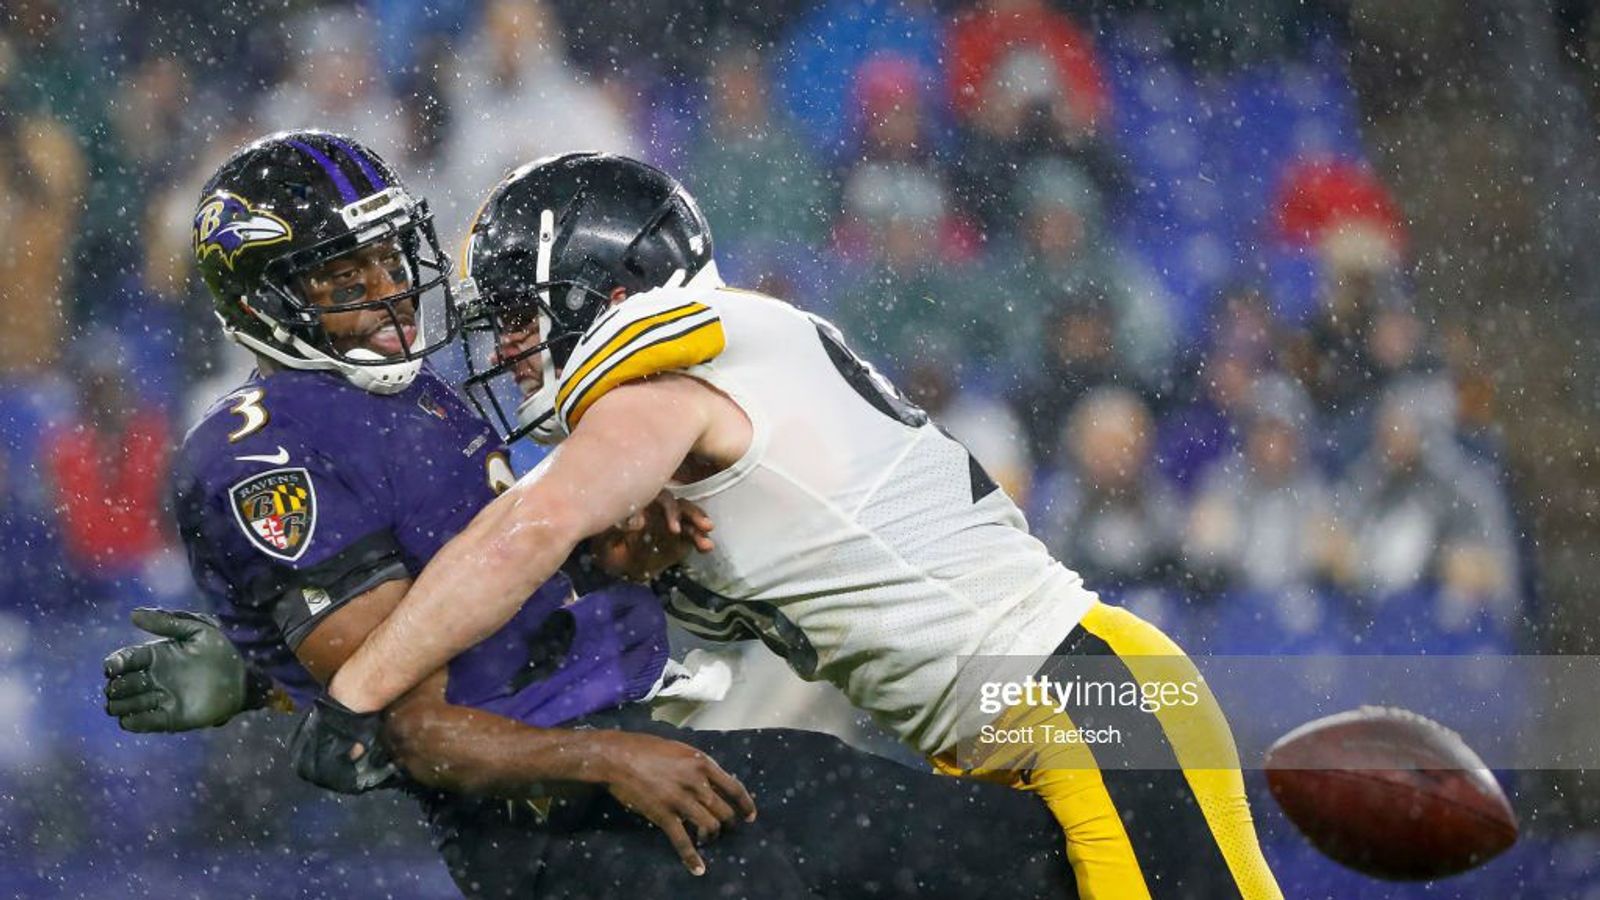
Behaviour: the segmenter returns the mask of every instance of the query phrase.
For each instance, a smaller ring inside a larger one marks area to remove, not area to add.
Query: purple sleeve
[[[333,460],[310,444],[291,423],[278,423],[255,440],[236,443],[206,441],[203,430],[186,441],[184,469],[179,475],[176,510],[197,581],[210,593],[231,633],[241,644],[264,643],[276,635],[292,650],[322,621],[350,600],[387,581],[409,576],[393,530],[393,504],[383,471]]]
[[[646,587],[620,583],[576,597],[565,575],[556,575],[534,595],[507,627],[452,663],[446,697],[450,702],[479,708],[539,727],[552,727],[590,713],[641,699],[650,691],[663,670],[669,653],[664,613],[657,597]]]

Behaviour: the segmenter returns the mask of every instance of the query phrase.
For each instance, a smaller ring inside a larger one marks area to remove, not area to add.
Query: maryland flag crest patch
[[[303,468],[285,468],[259,474],[238,483],[230,489],[230,497],[236,520],[255,546],[271,556],[288,561],[298,560],[309,544],[316,524],[315,492],[308,472]]]

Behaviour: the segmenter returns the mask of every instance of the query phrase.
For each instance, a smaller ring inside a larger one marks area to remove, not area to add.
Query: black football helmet
[[[455,311],[450,261],[440,248],[427,204],[408,193],[395,172],[376,154],[351,138],[321,131],[305,130],[271,134],[235,152],[204,185],[194,221],[192,248],[226,335],[249,349],[289,368],[335,370],[362,389],[385,394],[401,391],[416,377],[424,357],[454,339]],[[306,301],[301,280],[316,268],[350,252],[383,241],[395,241],[406,263],[406,289],[389,296],[318,306]],[[321,325],[324,315],[367,310],[385,312],[396,334],[414,326],[415,335],[399,355],[385,356],[368,349],[339,350]]]
[[[463,341],[469,373],[464,389],[483,414],[497,419],[507,440],[530,434],[543,443],[557,438],[554,407],[556,371],[565,365],[575,344],[610,303],[613,292],[620,287],[632,293],[716,278],[710,229],[694,200],[674,178],[643,162],[612,154],[578,153],[538,160],[514,171],[491,192],[470,229],[460,295]],[[511,358],[500,358],[495,349],[501,329],[521,327],[532,320],[540,323],[541,342]],[[523,396],[507,375],[518,362],[543,352],[544,384],[535,395]]]

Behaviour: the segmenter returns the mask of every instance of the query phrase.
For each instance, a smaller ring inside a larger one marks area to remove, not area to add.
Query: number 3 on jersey
[[[229,443],[237,442],[261,429],[269,420],[269,415],[261,405],[264,393],[261,389],[251,388],[242,391],[235,395],[235,401],[229,412],[243,417],[243,423],[235,430],[228,434]]]

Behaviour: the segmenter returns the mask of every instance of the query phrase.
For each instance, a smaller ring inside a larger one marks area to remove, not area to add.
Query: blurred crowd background
[[[249,357],[221,342],[190,258],[190,221],[201,182],[234,147],[272,129],[315,126],[351,133],[387,158],[436,212],[441,239],[453,247],[482,194],[510,167],[546,154],[595,148],[643,156],[681,177],[711,219],[725,276],[833,318],[856,345],[967,445],[1026,511],[1035,533],[1096,589],[1157,622],[1195,654],[1594,652],[1600,610],[1584,589],[1596,571],[1596,342],[1600,255],[1595,253],[1600,26],[1590,2],[990,0],[753,0],[741,4],[492,0],[238,3],[7,0],[0,23],[0,820],[0,887],[22,896],[75,896],[103,887],[189,895],[450,894],[411,810],[390,799],[334,800],[297,783],[280,759],[284,723],[263,720],[180,739],[123,737],[99,710],[99,657],[130,637],[128,608],[196,604],[164,503],[171,450],[198,412],[249,371]],[[1452,887],[1464,896],[1577,896],[1600,889],[1595,787],[1573,772],[1510,775],[1530,838],[1508,859]],[[1257,815],[1291,896],[1381,894],[1313,856],[1258,794]]]

